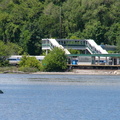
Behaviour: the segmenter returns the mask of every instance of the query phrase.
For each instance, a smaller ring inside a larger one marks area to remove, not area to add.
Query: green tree
[[[17,45],[13,43],[8,42],[7,44],[3,44],[5,43],[2,41],[0,41],[0,67],[2,64],[3,66],[9,56],[13,55],[16,54],[14,55],[21,53],[22,52],[22,48],[21,48]]]
[[[5,42],[9,41],[8,40],[7,33],[7,26],[6,25],[8,24],[9,14],[5,13],[7,12],[1,12],[0,10],[0,39],[4,41]]]
[[[118,38],[120,35],[120,23],[115,23],[111,25],[105,35],[106,37],[107,35],[108,41],[107,43],[114,45],[117,45],[115,44],[119,41]]]
[[[0,32],[1,32],[0,36],[1,40],[5,41],[6,42],[13,42],[18,44],[19,45],[23,48],[25,52],[32,55],[37,54],[39,55],[42,51],[41,50],[41,31],[39,23],[39,18],[41,15],[43,7],[42,3],[38,0],[32,0],[34,1],[29,0],[23,1],[25,0],[12,0],[5,2],[1,2],[2,6],[1,8],[0,6]]]
[[[0,41],[0,56],[1,58],[4,57],[6,58],[10,56],[11,55],[17,55],[21,53],[22,53],[22,48],[17,45],[13,43],[8,42],[6,45],[4,42]]]
[[[98,43],[112,44],[116,45],[117,41],[117,37],[119,33],[120,15],[120,0],[0,0],[0,40],[4,41],[5,43],[10,42],[15,43],[22,47],[26,53],[33,55],[37,54],[41,54],[42,50],[41,49],[41,39],[44,38],[69,38],[73,36],[75,36],[81,39],[93,39]]]
[[[55,37],[60,38],[61,34],[60,33],[61,28],[60,27],[60,21],[61,15],[60,8],[62,8],[58,6],[53,4],[53,2],[50,2],[50,3],[46,5],[43,11],[44,15],[43,13],[42,16],[40,18],[41,23],[40,24],[42,27],[42,29],[44,33],[43,33],[45,37]]]
[[[2,60],[2,61],[6,59],[10,54],[8,50],[6,44],[5,46],[4,42],[0,41],[0,60]]]
[[[69,52],[72,54],[80,54],[80,51],[78,50],[73,49],[69,49]]]
[[[38,60],[34,57],[32,57],[24,55],[19,63],[20,69],[21,70],[26,72],[30,72],[33,71],[31,72],[40,71],[42,68],[42,66],[39,60]]]
[[[118,36],[117,37],[117,52],[119,52],[120,54],[120,35]]]
[[[38,1],[40,0],[36,0],[30,1],[32,0],[28,0],[24,1],[21,1],[20,4],[15,5],[15,6],[12,12],[14,18],[13,19],[14,23],[17,24],[15,23],[19,24],[19,29],[18,34],[20,31],[19,40],[18,44],[23,47],[24,51],[29,54],[34,55],[38,54],[37,55],[41,54],[42,50],[41,52],[41,36],[42,38],[41,33],[42,35],[41,31],[39,19],[42,13],[43,6],[41,2]],[[17,15],[17,19],[16,17]]]
[[[106,31],[105,27],[101,25],[100,21],[93,20],[89,22],[85,25],[85,28],[83,32],[83,33],[84,38],[90,39],[94,39],[98,44],[105,43],[107,43],[107,41],[105,41],[105,35],[104,35]]]
[[[51,71],[49,72],[53,71],[57,72],[60,71],[64,71],[67,67],[67,56],[66,56],[64,51],[62,49],[55,47],[57,48],[55,48],[47,55],[46,56],[42,62],[44,69],[44,71]]]

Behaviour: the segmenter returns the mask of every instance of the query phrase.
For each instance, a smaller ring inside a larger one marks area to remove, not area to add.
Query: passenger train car
[[[19,64],[20,60],[21,60],[22,56],[18,55],[12,55],[12,56],[8,58],[9,64],[14,65],[15,65]],[[42,61],[43,60],[45,56],[29,56],[31,57],[35,57],[37,60]]]

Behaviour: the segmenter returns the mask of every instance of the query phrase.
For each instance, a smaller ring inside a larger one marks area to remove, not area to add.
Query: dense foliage
[[[26,71],[29,72],[27,71],[32,72],[40,71],[42,68],[42,66],[39,60],[38,60],[34,57],[32,57],[24,55],[21,60],[19,64],[20,70],[24,71],[25,73]]]
[[[55,47],[57,48],[55,48],[47,55],[46,56],[42,62],[44,71],[49,71],[49,72],[53,71],[57,72],[60,71],[64,71],[67,67],[67,56],[66,56],[64,51],[62,49]]]
[[[0,66],[4,66],[8,64],[7,60],[10,55],[14,54],[18,54],[22,52],[22,48],[21,48],[17,45],[13,43],[7,42],[7,44],[3,44],[5,43],[2,41],[0,41]]]
[[[116,43],[119,47],[120,35],[120,0],[0,0],[0,40],[4,41],[5,43],[10,42],[15,43],[22,47],[26,53],[33,55],[37,54],[41,54],[41,39],[44,38],[50,38],[48,37],[57,38],[71,38],[75,35],[75,38],[84,39],[93,39],[99,44],[107,44],[116,45]]]

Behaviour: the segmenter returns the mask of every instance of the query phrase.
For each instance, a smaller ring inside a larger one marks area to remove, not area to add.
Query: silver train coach
[[[9,64],[14,65],[15,65],[19,64],[20,60],[21,60],[22,56],[18,55],[12,55],[12,56],[8,58]],[[31,57],[35,57],[37,60],[42,61],[43,60],[45,56],[28,56]]]

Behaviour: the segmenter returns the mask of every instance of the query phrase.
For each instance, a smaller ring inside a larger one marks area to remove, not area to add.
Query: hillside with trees
[[[0,40],[7,44],[8,42],[16,44],[23,49],[24,52],[31,55],[39,55],[42,53],[41,46],[41,39],[44,38],[64,38],[71,39],[69,38],[88,39],[93,39],[99,44],[103,44],[118,45],[118,48],[120,48],[120,0],[66,0],[0,0]]]

